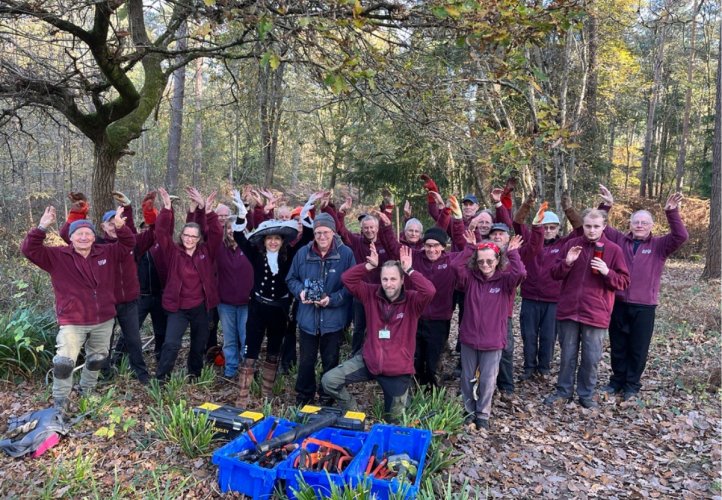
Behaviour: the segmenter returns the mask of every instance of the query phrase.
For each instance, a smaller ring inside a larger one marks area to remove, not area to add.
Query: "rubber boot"
[[[254,368],[252,364],[246,365],[245,364],[239,367],[239,389],[238,398],[235,402],[235,406],[242,409],[248,409],[250,402],[250,386],[252,382],[254,374]]]
[[[262,384],[261,397],[265,397],[272,398],[273,394],[272,392],[276,377],[278,362],[264,361],[262,369]]]

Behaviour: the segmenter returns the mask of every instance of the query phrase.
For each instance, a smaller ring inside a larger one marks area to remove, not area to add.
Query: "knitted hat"
[[[428,239],[434,240],[445,246],[447,243],[449,238],[447,233],[442,229],[438,227],[433,227],[426,230],[423,237],[424,244]]]
[[[313,224],[313,228],[315,229],[319,227],[325,227],[329,228],[336,233],[336,226],[333,217],[326,213],[321,213],[315,217]]]
[[[116,212],[116,210],[110,210],[106,212],[105,212],[102,218],[102,222],[104,223],[107,222],[115,216]]]
[[[90,220],[84,219],[80,219],[82,220],[77,220],[71,223],[69,227],[69,237],[71,237],[73,233],[77,230],[81,228],[90,228],[95,234],[96,230],[94,224]]]

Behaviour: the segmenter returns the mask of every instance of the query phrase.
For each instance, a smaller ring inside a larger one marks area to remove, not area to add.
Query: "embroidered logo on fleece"
[[[490,288],[489,291],[490,294],[499,294],[501,292],[501,288],[496,287],[494,288]]]
[[[107,261],[107,259],[100,259],[102,260],[98,260],[97,262],[99,266],[103,266],[106,265]]]

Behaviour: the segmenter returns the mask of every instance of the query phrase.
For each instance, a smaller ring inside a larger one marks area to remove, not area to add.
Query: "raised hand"
[[[612,194],[609,190],[608,188],[601,184],[599,184],[600,192],[600,196],[604,204],[608,206],[613,206],[614,200],[614,198]]]
[[[205,201],[203,197],[198,190],[194,187],[187,187],[185,190],[189,197],[196,206],[201,209],[205,209]]]
[[[445,204],[443,199],[441,195],[436,191],[429,191],[428,194],[432,197],[433,197],[436,204],[440,206],[444,206]]]
[[[409,220],[412,216],[412,211],[410,202],[406,199],[403,207],[404,217]]]
[[[517,250],[521,247],[523,243],[523,239],[521,235],[515,235],[510,239],[508,244],[507,247],[507,251]]]
[[[399,259],[403,272],[406,273],[412,268],[412,252],[411,248],[405,245],[401,245],[399,252],[400,257]]]
[[[126,222],[126,217],[123,216],[124,211],[124,207],[121,205],[116,209],[116,213],[113,220],[115,226],[117,230],[118,229],[124,226]]]
[[[119,204],[125,206],[130,205],[131,203],[130,199],[123,193],[119,191],[112,191],[112,195],[115,201]]]
[[[454,195],[451,195],[448,200],[448,205],[451,211],[453,217],[457,219],[462,219],[462,211],[457,199]]]
[[[374,243],[371,243],[370,248],[370,255],[366,257],[366,270],[370,270],[378,266],[378,254]]]
[[[371,213],[377,217],[383,226],[387,226],[391,225],[391,221],[387,214],[383,212],[377,210],[373,210]]]
[[[469,229],[466,229],[463,234],[464,238],[468,244],[474,245],[477,243],[475,230],[471,228],[471,223]]]
[[[352,197],[348,195],[345,198],[345,200],[339,208],[339,212],[347,213],[352,207]]]
[[[204,200],[205,212],[208,213],[212,210],[212,206],[214,201],[217,194],[217,190],[213,190]]]
[[[68,198],[71,202],[71,210],[78,212],[87,212],[89,208],[89,204],[86,196],[81,192],[72,192],[72,191],[67,194]]]
[[[498,188],[495,188],[491,191],[490,196],[494,204],[502,202],[501,201],[501,197],[504,192],[505,191],[501,188],[496,187]]]
[[[548,208],[548,202],[544,201],[540,206],[532,222],[533,225],[537,225],[542,224],[545,214],[545,213]]]
[[[572,208],[572,200],[570,195],[568,191],[566,190],[562,192],[561,201],[561,208],[565,211],[571,208]]]
[[[237,190],[233,190],[232,195],[232,199],[233,203],[236,207],[238,212],[237,215],[240,218],[245,219],[247,214],[247,210],[241,198],[241,193]]]
[[[567,265],[571,265],[577,260],[580,255],[582,250],[582,246],[575,246],[570,248],[567,254],[565,259]]]
[[[51,225],[55,224],[56,220],[56,209],[52,206],[48,206],[41,217],[39,222],[39,226],[46,229]]]
[[[171,209],[171,198],[167,191],[163,187],[159,187],[158,192],[160,196],[163,203],[165,209]]]
[[[667,200],[664,209],[667,210],[672,210],[678,208],[681,201],[682,201],[683,197],[682,193],[677,192],[670,195]]]

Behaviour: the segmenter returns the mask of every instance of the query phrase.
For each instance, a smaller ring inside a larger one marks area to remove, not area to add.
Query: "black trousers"
[[[353,356],[362,349],[366,334],[366,320],[364,307],[362,303],[355,298],[353,300],[353,330],[351,355]]]
[[[656,306],[632,304],[616,300],[613,309],[609,330],[611,353],[611,365],[613,373],[610,378],[610,385],[619,390],[626,392],[639,392],[641,385],[640,380],[645,368],[650,344],[654,328]]]
[[[141,327],[148,315],[150,314],[154,336],[154,352],[157,360],[159,360],[161,351],[165,338],[165,334],[167,326],[167,314],[162,307],[162,296],[158,295],[141,295],[138,301],[138,322]]]
[[[115,348],[117,352],[127,353],[131,368],[139,381],[148,381],[148,374],[142,351],[142,343],[140,335],[138,308],[137,300],[116,305],[116,319],[121,330],[121,335],[116,344]]]
[[[191,309],[182,309],[176,312],[169,312],[166,335],[157,369],[156,377],[160,380],[166,380],[170,375],[174,367],[181,345],[182,337],[190,324],[190,337],[191,341],[187,364],[188,373],[192,376],[199,376],[202,370],[208,333],[208,313],[204,303]]]
[[[343,332],[339,331],[322,334],[311,334],[301,331],[299,335],[299,343],[300,351],[297,380],[295,388],[297,395],[297,404],[309,404],[313,402],[318,387],[319,397],[326,397],[322,387],[316,380],[315,368],[319,351],[321,356],[322,366],[322,372],[321,377],[330,370],[336,367],[339,363],[340,340]]]
[[[294,300],[290,310],[287,324],[280,351],[281,353],[281,362],[282,366],[289,368],[297,363],[297,351],[296,347],[297,343],[297,326],[296,317],[298,309],[299,300]]]
[[[283,301],[276,305],[267,304],[258,300],[254,296],[249,305],[249,312],[247,324],[246,351],[246,358],[256,360],[259,356],[264,336],[267,336],[267,360],[273,362],[277,361],[284,336],[286,332],[290,304],[290,300]]]
[[[427,320],[419,319],[416,337],[416,346],[414,362],[417,381],[419,385],[438,386],[437,372],[440,358],[450,332],[451,320]]]
[[[208,329],[209,331],[208,337],[206,345],[206,351],[211,348],[218,346],[218,334],[219,316],[216,306],[210,310],[208,315],[209,323]]]

